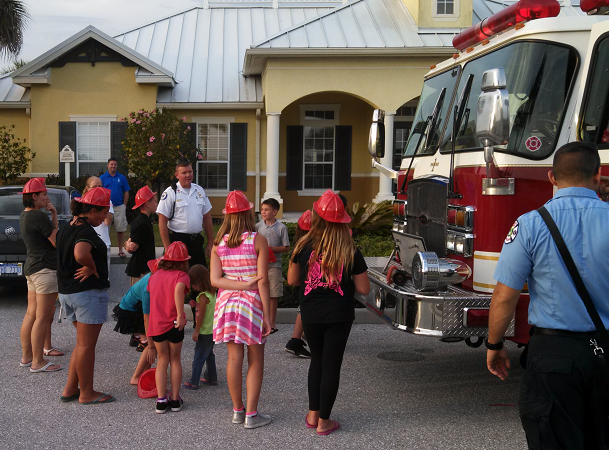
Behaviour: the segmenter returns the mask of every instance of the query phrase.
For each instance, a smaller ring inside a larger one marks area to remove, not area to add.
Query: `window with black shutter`
[[[334,168],[334,185],[332,189],[344,191],[351,191],[351,175],[352,135],[352,126],[335,126],[335,153],[334,157],[335,161]]]

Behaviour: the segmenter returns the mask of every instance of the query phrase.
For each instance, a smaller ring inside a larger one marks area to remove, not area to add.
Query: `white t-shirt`
[[[98,235],[104,242],[107,246],[107,247],[111,247],[111,243],[109,235],[109,227],[104,223],[106,222],[102,222],[99,226],[95,227],[94,228],[94,229]],[[114,212],[112,204],[110,204],[109,213],[114,214]]]

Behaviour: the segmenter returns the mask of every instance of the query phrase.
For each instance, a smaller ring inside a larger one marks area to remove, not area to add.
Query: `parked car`
[[[22,195],[18,193],[23,190],[23,186],[6,186],[0,188],[0,284],[5,284],[11,281],[25,280],[23,270],[26,259],[26,247],[21,235],[19,223],[19,217],[24,208],[22,201]],[[49,198],[57,210],[59,227],[71,220],[70,205],[71,198],[80,194],[72,187],[48,186],[47,189]],[[49,218],[52,216],[49,211]]]

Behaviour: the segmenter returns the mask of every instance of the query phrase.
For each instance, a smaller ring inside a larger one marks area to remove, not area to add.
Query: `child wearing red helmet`
[[[313,206],[314,211],[309,233],[298,241],[294,250],[288,271],[288,284],[301,287],[299,296],[302,322],[311,352],[311,359],[308,377],[309,411],[306,417],[306,428],[316,428],[318,435],[327,435],[340,428],[340,424],[329,418],[338,390],[343,355],[354,318],[354,292],[366,295],[370,288],[365,261],[350,235],[348,224],[351,220],[339,196],[328,189]]]
[[[168,246],[166,253],[159,262],[157,271],[150,277],[147,288],[150,293],[150,312],[147,331],[149,339],[153,341],[158,354],[158,358],[156,374],[157,394],[156,413],[163,414],[169,409],[175,412],[182,410],[183,402],[179,395],[182,378],[181,353],[186,321],[184,310],[184,298],[190,287],[190,279],[188,275],[188,260],[191,258],[184,243],[177,241]],[[167,371],[170,365],[171,399],[166,397]]]
[[[213,338],[216,343],[226,343],[228,351],[227,380],[233,404],[233,424],[244,424],[245,428],[255,428],[267,425],[272,421],[271,417],[257,412],[258,401],[262,383],[264,363],[264,345],[270,330],[269,314],[270,310],[268,272],[268,262],[269,252],[267,239],[256,231],[256,226],[251,210],[253,205],[241,191],[232,191],[227,197],[224,221],[214,241],[211,256],[210,276],[212,285],[219,289],[215,308]],[[242,371],[244,352],[244,345],[248,345],[247,404],[247,411],[244,406],[242,396]]]

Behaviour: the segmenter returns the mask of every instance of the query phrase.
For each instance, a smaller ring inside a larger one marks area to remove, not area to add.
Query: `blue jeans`
[[[206,367],[204,378],[211,383],[217,383],[217,374],[215,360],[215,356],[213,350],[214,346],[213,335],[211,334],[207,335],[199,334],[198,341],[195,347],[195,353],[192,366],[192,373],[190,383],[195,386],[199,385],[201,373],[205,363]]]

